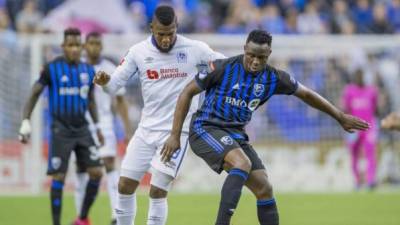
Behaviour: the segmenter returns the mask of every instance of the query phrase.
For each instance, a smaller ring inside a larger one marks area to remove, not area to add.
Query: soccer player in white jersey
[[[160,152],[165,141],[171,132],[174,108],[179,94],[188,83],[193,79],[197,72],[196,67],[210,60],[224,57],[223,55],[215,52],[205,43],[189,39],[177,34],[177,19],[173,9],[169,6],[159,6],[156,10],[151,25],[152,36],[130,48],[128,52],[115,71],[111,76],[103,72],[97,72],[94,83],[103,86],[109,93],[113,93],[125,85],[128,80],[135,75],[140,77],[144,106],[140,123],[133,137],[129,143],[122,163],[118,187],[119,191],[116,210],[118,225],[131,225],[135,217],[136,209],[135,192],[143,175],[150,169],[152,174],[150,192],[150,201],[147,225],[165,225],[167,217],[167,194],[170,189],[172,181],[177,175],[188,145],[188,129],[189,121],[186,121],[181,138],[181,149],[176,152],[169,163],[162,163]],[[190,112],[195,112],[198,106],[198,99],[193,102]]]
[[[112,111],[112,107],[114,99],[111,95],[105,92],[102,88],[97,86],[94,90],[95,99],[98,107],[99,122],[96,126],[101,129],[104,139],[104,145],[99,150],[100,156],[103,160],[107,176],[107,189],[109,196],[112,213],[111,225],[116,224],[116,217],[114,211],[117,195],[117,187],[119,175],[115,168],[115,158],[117,154],[117,142],[113,124],[114,116]],[[87,54],[86,60],[89,64],[93,65],[96,71],[104,71],[108,73],[112,73],[116,67],[114,63],[102,57],[101,58],[102,46],[102,39],[100,34],[96,32],[91,32],[86,37],[86,41],[84,47]],[[116,110],[119,114],[123,123],[125,130],[125,136],[128,140],[132,135],[132,130],[128,114],[128,109],[126,100],[124,99],[125,89],[121,88],[116,94],[115,101]],[[82,204],[86,186],[88,181],[88,176],[85,172],[85,168],[78,168],[77,178],[75,181],[75,204],[77,212],[79,212]]]

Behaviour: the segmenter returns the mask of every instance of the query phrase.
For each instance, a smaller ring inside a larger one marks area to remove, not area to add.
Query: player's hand
[[[344,130],[350,133],[352,133],[358,130],[362,130],[361,131],[369,129],[369,124],[365,121],[357,117],[347,114],[342,113],[341,118],[340,116],[339,122]]]
[[[106,85],[109,81],[110,79],[110,75],[109,75],[103,71],[98,71],[100,72],[97,72],[93,80],[93,84],[94,83],[98,85],[102,86]]]
[[[104,146],[105,142],[104,137],[100,129],[97,129],[96,133],[100,146],[98,147]]]
[[[381,121],[381,126],[383,129],[396,130],[400,130],[400,114],[398,113],[392,113],[387,116]]]
[[[171,135],[167,140],[163,147],[161,151],[161,156],[162,156],[161,160],[164,162],[169,162],[174,153],[179,149],[180,149],[180,138]]]
[[[31,132],[31,128],[30,121],[29,119],[24,119],[21,124],[19,131],[19,138],[20,142],[24,143],[25,144],[29,141]]]

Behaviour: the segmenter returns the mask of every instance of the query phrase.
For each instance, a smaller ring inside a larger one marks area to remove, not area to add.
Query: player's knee
[[[59,181],[64,182],[65,178],[65,174],[63,173],[57,173],[52,175],[52,179],[55,180]]]
[[[150,189],[150,193],[149,194],[151,198],[166,198],[168,193],[167,191],[152,185]]]
[[[114,158],[112,157],[105,157],[104,159],[103,157],[104,166],[106,170],[107,173],[113,171],[115,169],[114,162]]]
[[[120,177],[118,184],[118,192],[121,194],[129,195],[133,194],[136,190],[137,186],[138,186],[139,182],[126,177]]]
[[[93,180],[101,179],[101,178],[103,174],[102,169],[99,167],[95,167],[97,168],[92,168],[88,169],[89,178]]]
[[[231,164],[233,168],[237,168],[247,172],[250,172],[251,170],[252,164],[248,157],[244,156],[245,157],[242,157],[237,160],[236,160],[233,162]]]
[[[259,188],[255,193],[257,199],[269,199],[273,198],[273,190],[272,185],[268,182],[264,183],[266,184],[260,186]]]

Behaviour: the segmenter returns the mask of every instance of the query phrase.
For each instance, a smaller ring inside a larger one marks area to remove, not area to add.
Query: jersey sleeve
[[[277,76],[277,84],[275,92],[275,94],[282,94],[291,95],[295,93],[299,85],[297,80],[296,80],[290,75],[286,72],[281,70],[276,70]]]
[[[109,82],[105,87],[105,91],[111,94],[116,94],[118,90],[125,86],[129,79],[134,76],[137,72],[138,69],[137,64],[134,57],[135,52],[133,48],[131,48],[111,75],[111,78]]]
[[[47,65],[45,65],[42,70],[40,74],[40,76],[38,80],[39,83],[45,86],[49,85],[51,82],[51,78],[49,70],[49,66]]]
[[[224,73],[223,72],[224,70],[223,65],[223,60],[217,60],[212,62],[211,63],[210,61],[208,66],[210,71],[206,72],[207,71],[201,72],[200,72],[195,76],[195,80],[197,84],[201,89],[206,90],[211,88],[221,82]]]

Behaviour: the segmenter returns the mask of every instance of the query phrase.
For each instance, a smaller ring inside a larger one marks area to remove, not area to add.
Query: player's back
[[[64,57],[59,57],[46,64],[39,80],[41,84],[48,86],[49,94],[49,110],[51,114],[52,124],[57,124],[62,128],[73,130],[79,129],[86,126],[87,122],[85,118],[85,114],[88,108],[89,100],[89,93],[93,87],[92,81],[95,74],[94,69],[91,65],[81,62],[75,64],[67,62]]]
[[[176,42],[170,51],[165,53],[158,50],[155,43],[155,40],[150,37],[144,41],[133,46],[130,50],[137,54],[132,54],[133,61],[136,62],[137,70],[140,79],[144,105],[140,126],[146,128],[156,130],[170,130],[172,126],[173,116],[178,97],[186,85],[192,80],[197,73],[196,65],[202,62],[207,62],[216,58],[213,51],[204,43],[186,38],[178,34]],[[194,113],[198,105],[198,97],[194,98],[190,109],[189,114]],[[188,131],[188,121],[186,121],[183,131]]]
[[[377,104],[378,93],[375,87],[371,86],[359,86],[354,84],[350,84],[345,87],[343,99],[345,106],[346,110],[351,114],[359,117],[369,122],[374,121]]]

